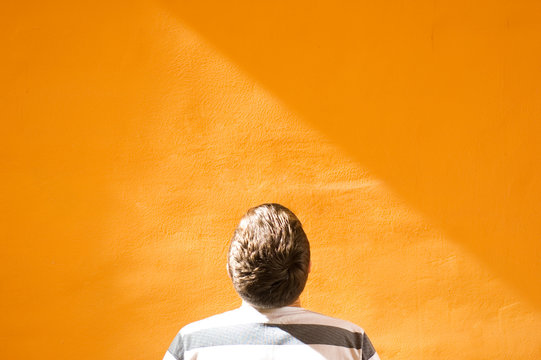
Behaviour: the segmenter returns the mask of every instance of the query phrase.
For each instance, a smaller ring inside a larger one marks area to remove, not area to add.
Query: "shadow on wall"
[[[535,116],[541,112],[541,102],[538,96],[541,77],[538,65],[541,60],[540,24],[532,17],[541,11],[541,4],[506,4],[502,1],[491,2],[489,7],[473,8],[465,3],[437,4],[429,0],[406,6],[402,3],[270,2],[237,1],[232,3],[204,1],[165,1],[167,8],[205,37],[233,61],[272,91],[327,136],[342,146],[362,164],[384,180],[407,201],[427,215],[457,241],[475,254],[499,276],[515,286],[537,307],[541,306],[541,288],[538,275],[541,271],[540,250],[541,186],[541,145],[538,141],[541,127]]]

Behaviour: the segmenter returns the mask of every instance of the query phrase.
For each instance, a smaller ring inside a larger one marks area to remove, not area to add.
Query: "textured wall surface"
[[[120,2],[20,2],[5,6],[0,16],[2,100],[1,163],[1,359],[160,359],[179,328],[187,323],[240,305],[225,272],[226,249],[237,222],[248,208],[264,202],[279,202],[291,208],[301,219],[312,245],[313,269],[301,302],[307,308],[354,321],[366,329],[382,359],[541,359],[541,144],[541,15],[541,3],[533,1],[366,2],[321,1],[273,2],[149,1]]]

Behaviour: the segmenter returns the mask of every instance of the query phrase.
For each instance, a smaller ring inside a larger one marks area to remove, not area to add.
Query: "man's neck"
[[[296,301],[291,304],[284,306],[287,307],[301,307],[301,304],[300,299],[297,299]],[[249,303],[243,300],[243,304],[247,304],[247,305],[259,310],[264,310],[268,308],[261,308],[255,305]]]
[[[301,307],[300,299],[297,299],[295,302],[290,305],[287,306],[296,307]]]

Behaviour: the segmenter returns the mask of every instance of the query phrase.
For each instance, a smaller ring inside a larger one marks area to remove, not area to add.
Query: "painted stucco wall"
[[[301,302],[306,308],[354,321],[366,329],[382,359],[541,359],[540,223],[541,211],[541,5],[535,1],[309,2],[148,1],[120,2],[12,2],[3,6],[0,23],[2,95],[1,168],[1,359],[160,359],[179,328],[187,323],[240,305],[225,273],[225,254],[234,228],[246,209],[263,202],[279,202],[291,208],[302,219],[313,249],[312,272]]]

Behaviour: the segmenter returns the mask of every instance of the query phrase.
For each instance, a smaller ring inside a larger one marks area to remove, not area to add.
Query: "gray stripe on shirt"
[[[315,324],[280,324],[258,323],[250,323],[229,326],[204,329],[183,335],[185,351],[203,347],[230,345],[312,345],[316,344],[338,346],[347,348],[362,349],[365,356],[370,354],[373,349],[369,340],[363,333],[350,331],[339,327]],[[364,340],[369,346],[365,353]]]

